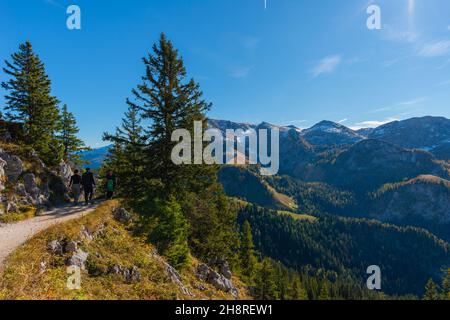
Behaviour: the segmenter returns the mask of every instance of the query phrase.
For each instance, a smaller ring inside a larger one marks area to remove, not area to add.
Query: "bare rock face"
[[[68,164],[63,161],[62,161],[59,166],[58,170],[58,174],[63,180],[66,184],[68,184],[73,173],[72,169],[69,164]]]
[[[15,155],[9,155],[11,154],[4,152],[1,148],[0,151],[0,159],[7,163],[6,164],[3,169],[9,181],[17,181],[18,178],[22,173],[24,169],[22,160],[17,156]]]
[[[196,296],[192,293],[191,293],[189,289],[183,284],[181,276],[178,271],[165,261],[158,254],[155,249],[155,251],[150,253],[150,256],[158,261],[164,266],[166,273],[169,277],[172,282],[173,283],[178,286],[181,292],[185,295],[193,297]]]
[[[68,259],[67,264],[67,265],[72,266],[76,266],[80,268],[81,270],[85,270],[86,268],[86,262],[89,256],[89,254],[81,249],[77,249],[77,251]]]
[[[238,296],[238,290],[234,286],[231,280],[227,279],[224,275],[220,274],[205,264],[201,264],[197,267],[196,274],[200,280],[205,281],[213,285],[216,289],[232,294],[236,299]]]
[[[2,159],[0,157],[0,192],[4,191],[5,187],[4,183],[6,182],[5,169],[4,169],[7,163]]]
[[[113,215],[114,219],[122,223],[127,224],[131,223],[133,219],[132,214],[127,211],[126,209],[122,208],[114,208],[113,211]]]

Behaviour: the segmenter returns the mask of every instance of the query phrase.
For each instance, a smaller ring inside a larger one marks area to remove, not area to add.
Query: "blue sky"
[[[82,138],[95,147],[104,144],[101,140],[102,131],[111,131],[118,125],[126,107],[125,100],[144,72],[141,58],[149,51],[161,32],[165,32],[182,54],[189,74],[200,83],[206,98],[214,104],[209,117],[248,122],[268,121],[272,123],[308,127],[323,119],[339,122],[354,128],[378,125],[387,121],[426,115],[450,117],[450,1],[444,0],[268,0],[266,10],[263,0],[136,0],[122,1],[92,0],[1,0],[0,5],[0,59],[2,63],[18,48],[19,43],[30,40],[43,61],[53,82],[53,93],[74,112],[78,120]],[[71,3],[81,7],[82,30],[68,30],[66,26],[66,9]],[[368,30],[366,9],[373,2],[381,7],[382,30]]]

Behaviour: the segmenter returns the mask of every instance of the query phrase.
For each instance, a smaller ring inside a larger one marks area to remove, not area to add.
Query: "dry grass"
[[[279,213],[277,214],[289,216],[296,220],[300,220],[305,221],[312,222],[312,223],[317,221],[318,219],[319,218],[310,215],[302,214],[298,214],[287,211],[276,211]]]
[[[31,206],[24,206],[20,208],[18,212],[14,212],[6,213],[0,216],[0,222],[3,223],[12,223],[21,221],[29,219],[34,217],[36,212],[36,208]]]
[[[196,297],[184,296],[177,285],[173,284],[165,272],[162,262],[149,254],[154,251],[154,247],[143,239],[133,236],[131,231],[111,217],[111,209],[119,203],[111,201],[103,204],[92,213],[83,218],[55,226],[37,235],[20,248],[9,257],[0,280],[0,299],[27,300],[137,300],[182,299],[233,299],[230,295],[219,291],[207,284],[199,281],[193,274],[198,261],[192,257],[192,263],[182,273],[183,283]],[[67,289],[66,283],[68,277],[65,262],[68,256],[58,256],[51,253],[47,248],[49,242],[57,239],[78,240],[83,226],[92,232],[103,230],[92,242],[84,241],[80,248],[89,253],[88,268],[103,271],[99,276],[90,275],[87,271],[82,271],[82,279],[81,290],[75,291]],[[142,280],[137,283],[126,283],[121,275],[112,274],[107,272],[108,268],[115,264],[128,268],[137,266],[142,276]],[[241,294],[239,298],[244,299],[249,298],[246,293],[245,287],[241,285],[238,279],[234,279]],[[43,273],[40,269],[41,263],[45,263],[47,267]],[[207,290],[198,290],[200,283]]]

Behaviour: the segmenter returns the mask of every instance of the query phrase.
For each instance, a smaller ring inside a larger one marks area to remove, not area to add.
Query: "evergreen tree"
[[[12,62],[5,61],[6,65],[3,69],[6,74],[10,76],[10,80],[2,82],[2,87],[8,92],[5,98],[6,105],[5,107],[7,120],[22,123],[24,130],[23,140],[22,142],[32,147],[40,156],[47,165],[55,165],[59,163],[62,157],[62,148],[56,136],[56,132],[58,128],[59,120],[58,100],[51,93],[51,82],[45,71],[44,65],[40,59],[34,52],[31,43],[27,41],[26,43],[20,45],[19,51],[11,56]]]
[[[200,190],[208,184],[214,183],[216,171],[212,166],[194,165],[177,165],[172,162],[171,155],[176,142],[172,142],[172,133],[177,129],[187,129],[194,137],[194,120],[206,123],[205,112],[209,110],[211,105],[202,99],[202,93],[197,83],[193,80],[186,80],[186,72],[183,61],[171,42],[162,34],[158,44],[153,45],[153,53],[143,59],[146,69],[142,84],[132,91],[136,102],[128,102],[142,111],[143,119],[148,120],[151,125],[145,131],[145,136],[147,141],[146,154],[147,167],[152,169],[146,172],[151,179],[161,180],[162,188],[158,188],[160,192],[159,197],[166,197],[173,195],[182,196],[182,191],[193,189]]]
[[[157,219],[157,225],[150,236],[152,241],[156,244],[159,252],[167,257],[168,260],[171,265],[179,269],[183,267],[187,264],[189,256],[189,250],[187,240],[187,223],[181,211],[181,206],[173,199],[166,201],[155,200],[155,209],[158,214]]]
[[[257,261],[254,252],[254,246],[252,232],[251,228],[250,223],[246,220],[243,225],[242,230],[240,252],[240,260],[241,264],[242,274],[250,283],[253,278]]]
[[[102,140],[113,142],[115,146],[110,150],[105,163],[105,171],[109,170],[113,170],[120,182],[119,187],[119,194],[132,205],[137,205],[138,201],[142,198],[145,191],[145,182],[143,174],[144,170],[144,158],[143,149],[145,145],[145,140],[143,137],[143,128],[141,124],[142,120],[140,116],[138,107],[126,100],[129,106],[124,118],[123,117],[121,127],[116,129],[116,134],[105,133]]]
[[[256,278],[255,284],[256,298],[263,300],[274,300],[278,299],[276,281],[276,276],[274,268],[272,262],[268,258],[264,258],[258,271]]]
[[[319,300],[330,300],[329,292],[328,287],[326,283],[323,283],[320,291]]]
[[[77,126],[76,120],[73,114],[69,112],[66,104],[64,104],[62,109],[59,127],[59,138],[63,147],[63,157],[64,161],[73,163],[73,164],[77,165],[82,163],[79,152],[84,150],[88,150],[83,141],[77,137],[79,130]]]
[[[294,277],[292,284],[290,296],[291,296],[291,299],[296,300],[308,300],[307,292],[306,291],[303,287],[299,278],[298,277]]]
[[[446,300],[450,300],[450,269],[448,269],[442,283],[443,291],[443,298]]]
[[[435,283],[432,279],[429,279],[428,283],[426,284],[424,298],[422,299],[427,300],[439,300],[439,296],[438,289]]]

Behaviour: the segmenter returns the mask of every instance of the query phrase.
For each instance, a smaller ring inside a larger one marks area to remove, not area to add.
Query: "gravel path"
[[[96,205],[92,205],[88,206],[67,206],[59,208],[46,212],[44,215],[16,223],[10,224],[0,224],[0,268],[1,268],[6,259],[12,252],[23,244],[29,239],[38,233],[54,225],[81,217],[93,211],[96,207]]]

